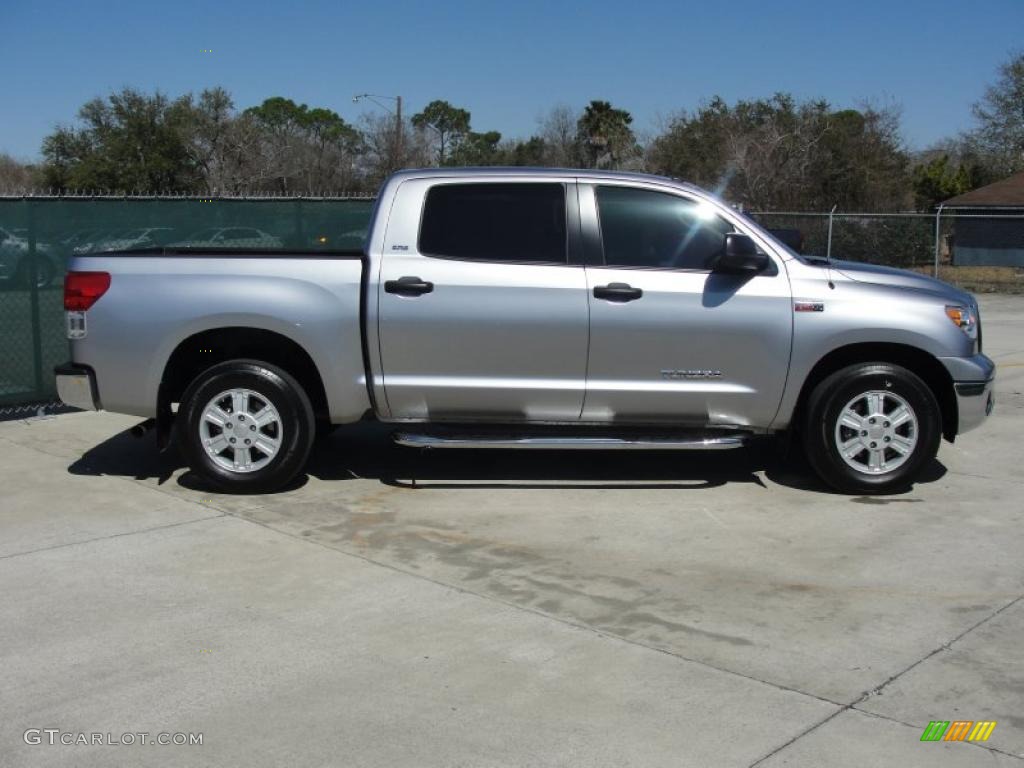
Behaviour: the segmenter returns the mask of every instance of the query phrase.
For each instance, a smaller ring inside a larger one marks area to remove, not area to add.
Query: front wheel
[[[877,364],[854,364],[831,375],[817,385],[809,398],[804,427],[804,445],[808,460],[816,472],[827,484],[844,493],[888,493],[904,490],[916,480],[924,466],[936,456],[941,432],[941,417],[938,403],[930,388],[915,374],[899,365]]]
[[[176,422],[178,444],[191,469],[215,487],[224,491],[258,493],[276,490],[294,478],[307,461],[314,435],[314,417],[310,401],[300,384],[285,371],[265,363],[247,360],[233,360],[216,365],[199,375],[184,394]]]

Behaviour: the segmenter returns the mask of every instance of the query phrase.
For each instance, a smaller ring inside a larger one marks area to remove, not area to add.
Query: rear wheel
[[[941,432],[941,415],[935,396],[924,382],[909,370],[892,364],[856,364],[834,373],[816,386],[809,399],[804,430],[804,444],[808,460],[818,475],[833,488],[846,493],[887,493],[903,490],[916,480],[923,467],[936,456]]]
[[[217,488],[228,491],[260,493],[278,489],[294,478],[308,458],[314,435],[313,411],[307,395],[295,379],[277,367],[257,361],[235,360],[216,365],[204,372],[192,383],[183,397],[176,430],[179,445],[192,470]]]

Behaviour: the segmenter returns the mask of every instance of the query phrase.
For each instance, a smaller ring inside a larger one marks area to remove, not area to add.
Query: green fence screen
[[[77,254],[122,248],[177,245],[217,247],[323,250],[360,248],[373,207],[373,199],[182,198],[30,197],[26,198],[0,198],[0,406],[53,400],[56,396],[52,367],[70,357],[63,324],[62,279],[68,259]]]

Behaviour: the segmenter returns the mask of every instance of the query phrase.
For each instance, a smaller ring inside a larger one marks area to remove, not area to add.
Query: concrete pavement
[[[1020,434],[1024,424],[1024,302],[1011,296],[982,299],[986,351],[1000,363],[996,415],[982,429],[944,447],[925,481],[904,495],[880,498],[836,496],[765,447],[722,455],[415,452],[391,446],[383,429],[344,431],[318,447],[307,478],[286,492],[260,497],[226,496],[203,490],[174,456],[158,456],[151,438],[136,440],[124,431],[138,420],[88,412],[0,425],[0,765],[138,765],[623,766],[1021,765],[1024,754],[1024,658],[1019,649],[1024,622],[1024,542]],[[58,746],[24,744],[28,728],[58,728],[65,732],[203,732],[202,746]],[[986,744],[919,742],[929,720],[996,720],[998,725]]]

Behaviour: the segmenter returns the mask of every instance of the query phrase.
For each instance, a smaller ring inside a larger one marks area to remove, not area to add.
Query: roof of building
[[[1017,208],[1024,209],[1024,170],[1006,178],[949,199],[942,203],[947,207],[998,208]]]

